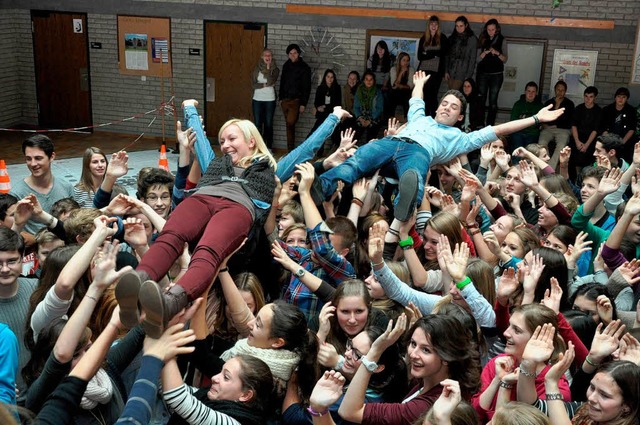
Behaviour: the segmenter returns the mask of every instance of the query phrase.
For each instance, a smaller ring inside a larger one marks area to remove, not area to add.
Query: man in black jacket
[[[285,117],[287,132],[287,145],[288,151],[292,151],[295,147],[295,126],[299,118],[299,115],[303,113],[307,104],[310,95],[311,85],[311,71],[309,66],[304,62],[300,56],[300,47],[296,44],[290,44],[286,50],[289,59],[284,63],[281,78],[279,94],[281,107]]]

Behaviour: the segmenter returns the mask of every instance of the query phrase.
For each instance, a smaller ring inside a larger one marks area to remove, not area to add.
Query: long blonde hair
[[[79,189],[89,192],[94,190],[93,183],[92,175],[90,170],[90,166],[92,158],[94,154],[102,155],[108,166],[108,160],[106,156],[103,151],[96,147],[90,147],[85,150],[83,156],[82,167],[82,171],[81,175],[80,180],[76,185]]]
[[[218,138],[220,139],[224,130],[231,125],[236,125],[242,133],[247,143],[252,139],[255,141],[255,146],[252,155],[242,158],[237,165],[242,167],[246,167],[257,161],[266,159],[275,172],[277,168],[277,162],[270,152],[265,143],[257,128],[251,121],[243,119],[231,119],[222,125],[218,134]]]

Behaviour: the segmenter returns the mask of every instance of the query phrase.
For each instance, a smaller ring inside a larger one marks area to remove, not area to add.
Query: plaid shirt
[[[291,258],[307,271],[327,282],[333,287],[337,287],[342,281],[356,277],[355,271],[352,265],[335,250],[329,239],[330,230],[325,223],[321,222],[313,229],[307,229],[309,239],[312,246],[311,250],[299,247],[290,247],[280,240],[278,242]],[[292,273],[290,281],[283,294],[283,299],[287,302],[295,305],[300,308],[310,322],[318,316],[323,305],[319,300],[296,275]]]

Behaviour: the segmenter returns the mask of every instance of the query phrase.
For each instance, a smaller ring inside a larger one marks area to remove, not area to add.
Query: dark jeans
[[[253,100],[252,102],[254,121],[255,124],[263,138],[268,148],[271,149],[273,144],[273,122],[276,105],[276,101],[259,101]]]
[[[503,73],[488,74],[484,73],[477,75],[478,90],[481,98],[481,104],[485,107],[487,98],[489,99],[488,112],[486,121],[486,125],[495,125],[498,107],[498,98],[504,77]]]

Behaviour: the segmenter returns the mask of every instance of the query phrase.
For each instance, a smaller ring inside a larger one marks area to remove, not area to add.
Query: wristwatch
[[[296,276],[300,278],[304,276],[306,272],[306,270],[304,268],[300,267],[295,273]]]
[[[373,373],[378,367],[378,365],[376,362],[368,360],[365,355],[362,357],[361,358],[361,362],[362,364],[368,371]]]

